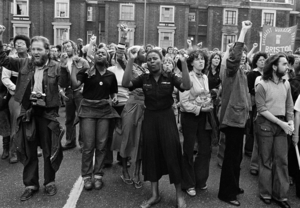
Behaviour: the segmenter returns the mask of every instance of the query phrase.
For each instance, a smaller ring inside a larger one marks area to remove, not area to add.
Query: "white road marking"
[[[73,187],[69,195],[69,197],[66,203],[63,208],[76,208],[76,205],[79,198],[83,189],[84,183],[82,177],[80,176],[77,180],[73,186]]]

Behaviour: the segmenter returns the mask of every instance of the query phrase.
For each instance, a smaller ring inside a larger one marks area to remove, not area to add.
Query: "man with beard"
[[[13,141],[16,132],[17,122],[17,116],[19,115],[21,107],[19,103],[15,101],[14,97],[18,75],[18,73],[14,71],[9,70],[3,67],[2,75],[2,79],[1,77],[3,83],[7,88],[11,96],[10,100],[9,101],[10,121],[11,127],[11,133],[10,138],[7,142],[7,138],[3,138],[3,153],[6,153],[2,159],[9,157],[9,163],[12,164],[17,163],[18,161],[16,152],[16,148]],[[30,45],[30,38],[24,35],[18,35],[13,39],[13,43],[15,50],[16,48],[16,53],[14,53],[8,56],[15,58],[17,57],[22,58],[31,58],[28,52]]]
[[[62,87],[66,89],[64,93],[63,89],[59,92],[64,95],[65,94],[68,99],[65,100],[66,116],[66,123],[65,121],[66,129],[66,142],[64,146],[63,145],[63,150],[71,149],[76,147],[76,126],[74,126],[75,117],[80,103],[82,99],[82,93],[81,91],[83,86],[81,85],[76,87],[72,85],[71,78],[71,74],[73,70],[77,74],[81,69],[85,69],[89,68],[88,62],[83,58],[77,56],[77,47],[75,42],[68,40],[63,43],[64,52],[61,57],[61,63],[66,60],[63,56],[67,56],[67,70],[62,69],[62,76],[65,78],[63,83]],[[82,146],[81,136],[79,130],[79,145]]]
[[[31,45],[32,59],[26,58],[16,58],[8,57],[3,50],[2,39],[2,35],[5,29],[5,26],[0,26],[0,65],[20,73],[17,81],[15,93],[15,100],[21,104],[21,110],[18,119],[19,128],[16,134],[16,142],[18,158],[24,166],[23,173],[23,182],[25,186],[25,190],[19,199],[22,201],[29,200],[39,189],[39,174],[38,169],[37,146],[39,145],[43,148],[44,164],[44,178],[45,194],[51,196],[56,194],[57,190],[55,184],[55,175],[59,168],[63,157],[61,149],[61,139],[64,133],[56,117],[58,117],[59,99],[60,67],[58,63],[49,59],[49,40],[41,36],[36,36],[31,39]]]
[[[288,144],[287,135],[292,135],[294,130],[293,111],[293,103],[290,84],[287,80],[282,79],[288,68],[288,64],[287,57],[282,54],[277,54],[269,57],[265,64],[262,77],[257,86],[255,96],[258,116],[256,121],[258,138],[259,160],[259,189],[260,199],[267,204],[271,204],[271,199],[274,199],[282,208],[289,208],[290,206],[287,201],[287,194],[289,187],[288,160],[287,156],[288,152]]]

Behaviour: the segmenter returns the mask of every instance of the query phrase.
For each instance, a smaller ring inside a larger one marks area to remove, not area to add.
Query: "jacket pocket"
[[[235,105],[237,106],[230,105],[228,111],[228,120],[233,123],[240,124],[244,124],[246,122],[247,116],[247,112],[245,106],[241,106]]]
[[[257,125],[258,132],[259,136],[265,136],[263,137],[269,136],[267,137],[272,136],[273,136],[272,130],[270,126],[265,124],[261,124],[263,125]]]

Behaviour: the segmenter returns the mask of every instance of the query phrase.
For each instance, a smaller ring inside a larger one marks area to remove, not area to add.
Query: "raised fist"
[[[120,25],[120,31],[121,29],[122,36],[126,36],[128,33],[129,32],[132,30],[128,28],[127,25],[123,24]]]
[[[189,39],[187,39],[187,43],[188,45],[192,45],[192,41]]]
[[[257,42],[256,44],[255,42],[253,45],[254,48],[257,48],[258,46]]]
[[[96,45],[96,43],[97,37],[94,35],[92,35],[90,39],[90,44],[95,45]]]
[[[247,29],[247,30],[251,28],[252,26],[252,22],[248,20],[242,22],[242,27],[243,29]]]

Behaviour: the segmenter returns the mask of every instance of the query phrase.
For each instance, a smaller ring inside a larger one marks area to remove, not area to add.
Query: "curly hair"
[[[197,49],[192,51],[188,54],[189,56],[187,60],[188,70],[191,71],[193,70],[193,68],[192,64],[195,58],[196,58],[200,55],[204,58],[205,62],[204,69],[206,69],[208,64],[208,56],[206,52],[202,50]]]
[[[77,55],[77,45],[74,41],[70,40],[67,40],[63,42],[62,45],[63,46],[68,43],[71,43],[72,47],[74,51],[74,54]]]
[[[253,55],[252,63],[252,67],[253,69],[257,68],[257,62],[258,60],[261,56],[265,58],[266,60],[268,57],[267,53],[259,51],[260,52],[255,53],[254,57]]]
[[[30,38],[28,36],[24,35],[16,35],[13,40],[14,45],[14,47],[17,40],[21,40],[25,41],[27,49],[29,49],[30,45],[31,45],[30,42]]]

